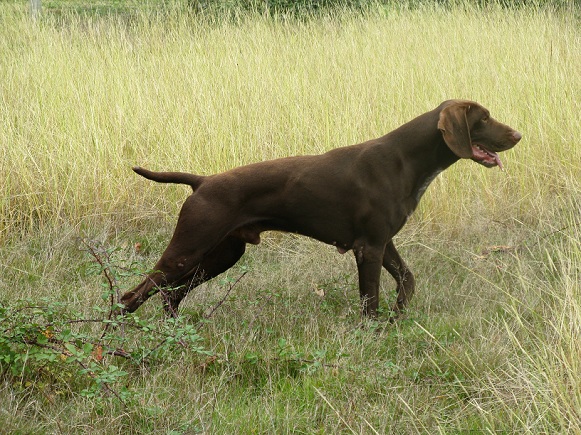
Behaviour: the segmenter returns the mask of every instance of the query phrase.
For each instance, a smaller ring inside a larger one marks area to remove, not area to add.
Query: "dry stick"
[[[107,382],[100,383],[105,389],[108,393],[113,394],[124,406],[128,406],[127,405],[117,392],[108,385]],[[88,368],[83,362],[76,360],[76,361],[85,371],[88,375],[94,379],[96,379],[96,375],[88,369]]]
[[[538,244],[545,239],[557,233],[560,233],[569,228],[578,226],[578,223],[574,223],[565,226],[561,228],[545,234],[545,235],[533,243],[531,246],[537,245]]]
[[[178,316],[177,310],[173,308],[173,307],[170,302],[170,298],[169,293],[160,288],[158,288],[158,289],[163,300],[165,306],[170,312],[172,317],[177,318]],[[148,276],[147,278],[151,281],[153,282],[153,280]]]
[[[313,364],[319,362],[322,368],[323,367],[328,368],[338,369],[342,368],[340,364],[326,363],[321,362],[317,360],[312,359],[298,358],[290,358],[285,360],[285,359],[277,357],[276,358],[275,356],[274,361],[291,362],[295,362],[309,364]]]
[[[104,263],[100,254],[96,252],[95,248],[91,245],[84,239],[83,242],[87,248],[89,252],[102,268],[103,273],[108,282],[109,287],[112,291],[116,286],[116,280],[112,275],[109,270],[109,266]],[[109,264],[110,261],[110,256],[105,252],[106,259]],[[111,298],[113,296],[111,293]]]
[[[121,349],[115,349],[113,350],[106,350],[105,353],[109,355],[122,357],[126,359],[130,359],[132,358],[130,354],[125,351]]]
[[[247,271],[245,271],[232,283],[231,283],[228,289],[222,299],[211,309],[209,313],[204,315],[204,319],[209,319],[214,313],[225,301],[233,289],[247,273]]]
[[[83,244],[87,247],[88,251],[93,257],[101,267],[103,275],[104,275],[107,281],[110,292],[110,308],[107,319],[111,320],[114,312],[113,308],[114,304],[114,297],[115,289],[117,286],[115,278],[110,272],[109,263],[110,265],[110,257],[106,254],[107,265],[105,265],[101,256],[90,243],[83,239]],[[102,340],[112,323],[107,323],[104,328],[100,338]]]
[[[61,323],[65,324],[88,323],[103,323],[103,319],[71,319],[73,320],[68,320]],[[43,325],[46,327],[50,327],[55,325],[55,323],[54,322],[50,322]]]

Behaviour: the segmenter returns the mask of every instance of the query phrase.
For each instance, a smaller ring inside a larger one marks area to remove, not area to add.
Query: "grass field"
[[[295,236],[272,234],[242,258],[240,267],[189,295],[182,306],[183,321],[197,327],[206,354],[184,349],[137,367],[115,356],[96,357],[99,367],[124,369],[123,385],[112,383],[114,391],[131,390],[131,398],[121,402],[114,394],[90,395],[81,393],[87,381],[52,361],[15,374],[6,356],[11,348],[0,342],[0,433],[186,433],[581,433],[581,81],[581,36],[578,10],[558,11],[543,6],[517,9],[458,7],[372,8],[368,12],[324,14],[307,20],[282,20],[253,14],[220,23],[172,10],[165,14],[51,15],[33,23],[25,2],[0,3],[0,312],[26,298],[49,298],[88,319],[102,302],[103,278],[88,272],[94,263],[79,240],[87,239],[116,250],[111,258],[119,265],[135,262],[145,269],[153,266],[171,236],[177,213],[190,188],[154,184],[135,175],[129,168],[136,164],[156,170],[180,170],[209,174],[250,162],[296,154],[315,153],[377,137],[450,98],[474,99],[491,110],[492,116],[520,130],[524,137],[517,147],[501,156],[507,171],[491,170],[462,160],[433,181],[417,211],[395,241],[417,279],[417,293],[404,319],[392,326],[386,323],[387,313],[360,328],[355,261],[327,246]],[[156,297],[138,312],[156,326],[165,323]],[[384,308],[394,299],[393,281],[385,273],[381,284]],[[138,283],[138,276],[119,277],[121,292]],[[246,270],[245,274],[220,306],[228,287]],[[198,320],[213,307],[218,307],[204,322]],[[88,330],[98,338],[98,326]]]

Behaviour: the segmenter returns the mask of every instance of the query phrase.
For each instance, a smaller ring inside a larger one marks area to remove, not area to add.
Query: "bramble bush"
[[[101,399],[108,398],[116,399],[125,404],[133,397],[133,393],[125,384],[130,370],[182,357],[185,353],[212,358],[212,353],[204,348],[196,325],[187,324],[182,317],[169,318],[156,322],[150,319],[143,319],[134,313],[121,313],[117,280],[122,275],[133,275],[138,273],[135,267],[125,268],[111,262],[111,254],[116,250],[106,250],[85,244],[94,259],[90,273],[103,275],[105,279],[102,300],[108,301],[108,306],[96,305],[91,308],[92,317],[70,310],[66,303],[43,298],[39,300],[0,301],[0,375],[27,388],[43,388],[48,384],[57,385],[56,390],[78,392],[84,396]]]

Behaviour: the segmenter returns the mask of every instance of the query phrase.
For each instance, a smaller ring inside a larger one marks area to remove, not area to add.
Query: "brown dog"
[[[163,287],[173,288],[166,296],[166,309],[175,314],[182,299],[190,289],[216,276],[234,265],[243,254],[247,243],[259,244],[262,231],[272,230],[299,233],[337,247],[340,253],[354,251],[358,270],[363,315],[374,316],[378,308],[380,274],[382,265],[397,281],[397,301],[393,307],[394,317],[398,315],[410,300],[415,288],[414,277],[396,251],[392,240],[413,212],[426,188],[439,173],[461,158],[471,159],[487,167],[502,166],[497,153],[511,148],[523,137],[520,133],[490,117],[489,111],[475,102],[460,100],[450,100],[405,124],[385,136],[359,144],[335,149],[321,155],[290,157],[242,166],[220,174],[205,176],[176,172],[154,172],[141,168],[134,168],[135,172],[156,182],[189,184],[194,192],[184,203],[171,241],[150,275],[140,284],[120,298],[127,311],[133,312],[148,298]]]

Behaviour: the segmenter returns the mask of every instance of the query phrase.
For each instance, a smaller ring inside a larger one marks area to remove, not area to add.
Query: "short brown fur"
[[[247,243],[259,244],[262,231],[274,230],[298,233],[335,246],[342,253],[352,249],[356,258],[363,315],[376,316],[379,300],[379,286],[381,267],[385,268],[396,281],[397,298],[391,319],[398,316],[412,297],[415,287],[414,277],[396,250],[392,240],[415,209],[424,191],[437,174],[461,158],[470,158],[488,167],[501,164],[496,153],[512,148],[522,138],[520,133],[490,117],[488,110],[473,101],[449,100],[382,137],[359,144],[335,149],[321,155],[290,157],[242,166],[220,174],[205,176],[176,172],[154,172],[141,168],[133,168],[138,174],[157,182],[190,184],[194,191],[184,203],[171,241],[150,275],[137,287],[123,295],[121,301],[131,313],[154,293],[165,287],[171,287],[165,298],[165,308],[175,315],[180,302],[189,290],[232,267],[243,254]]]

